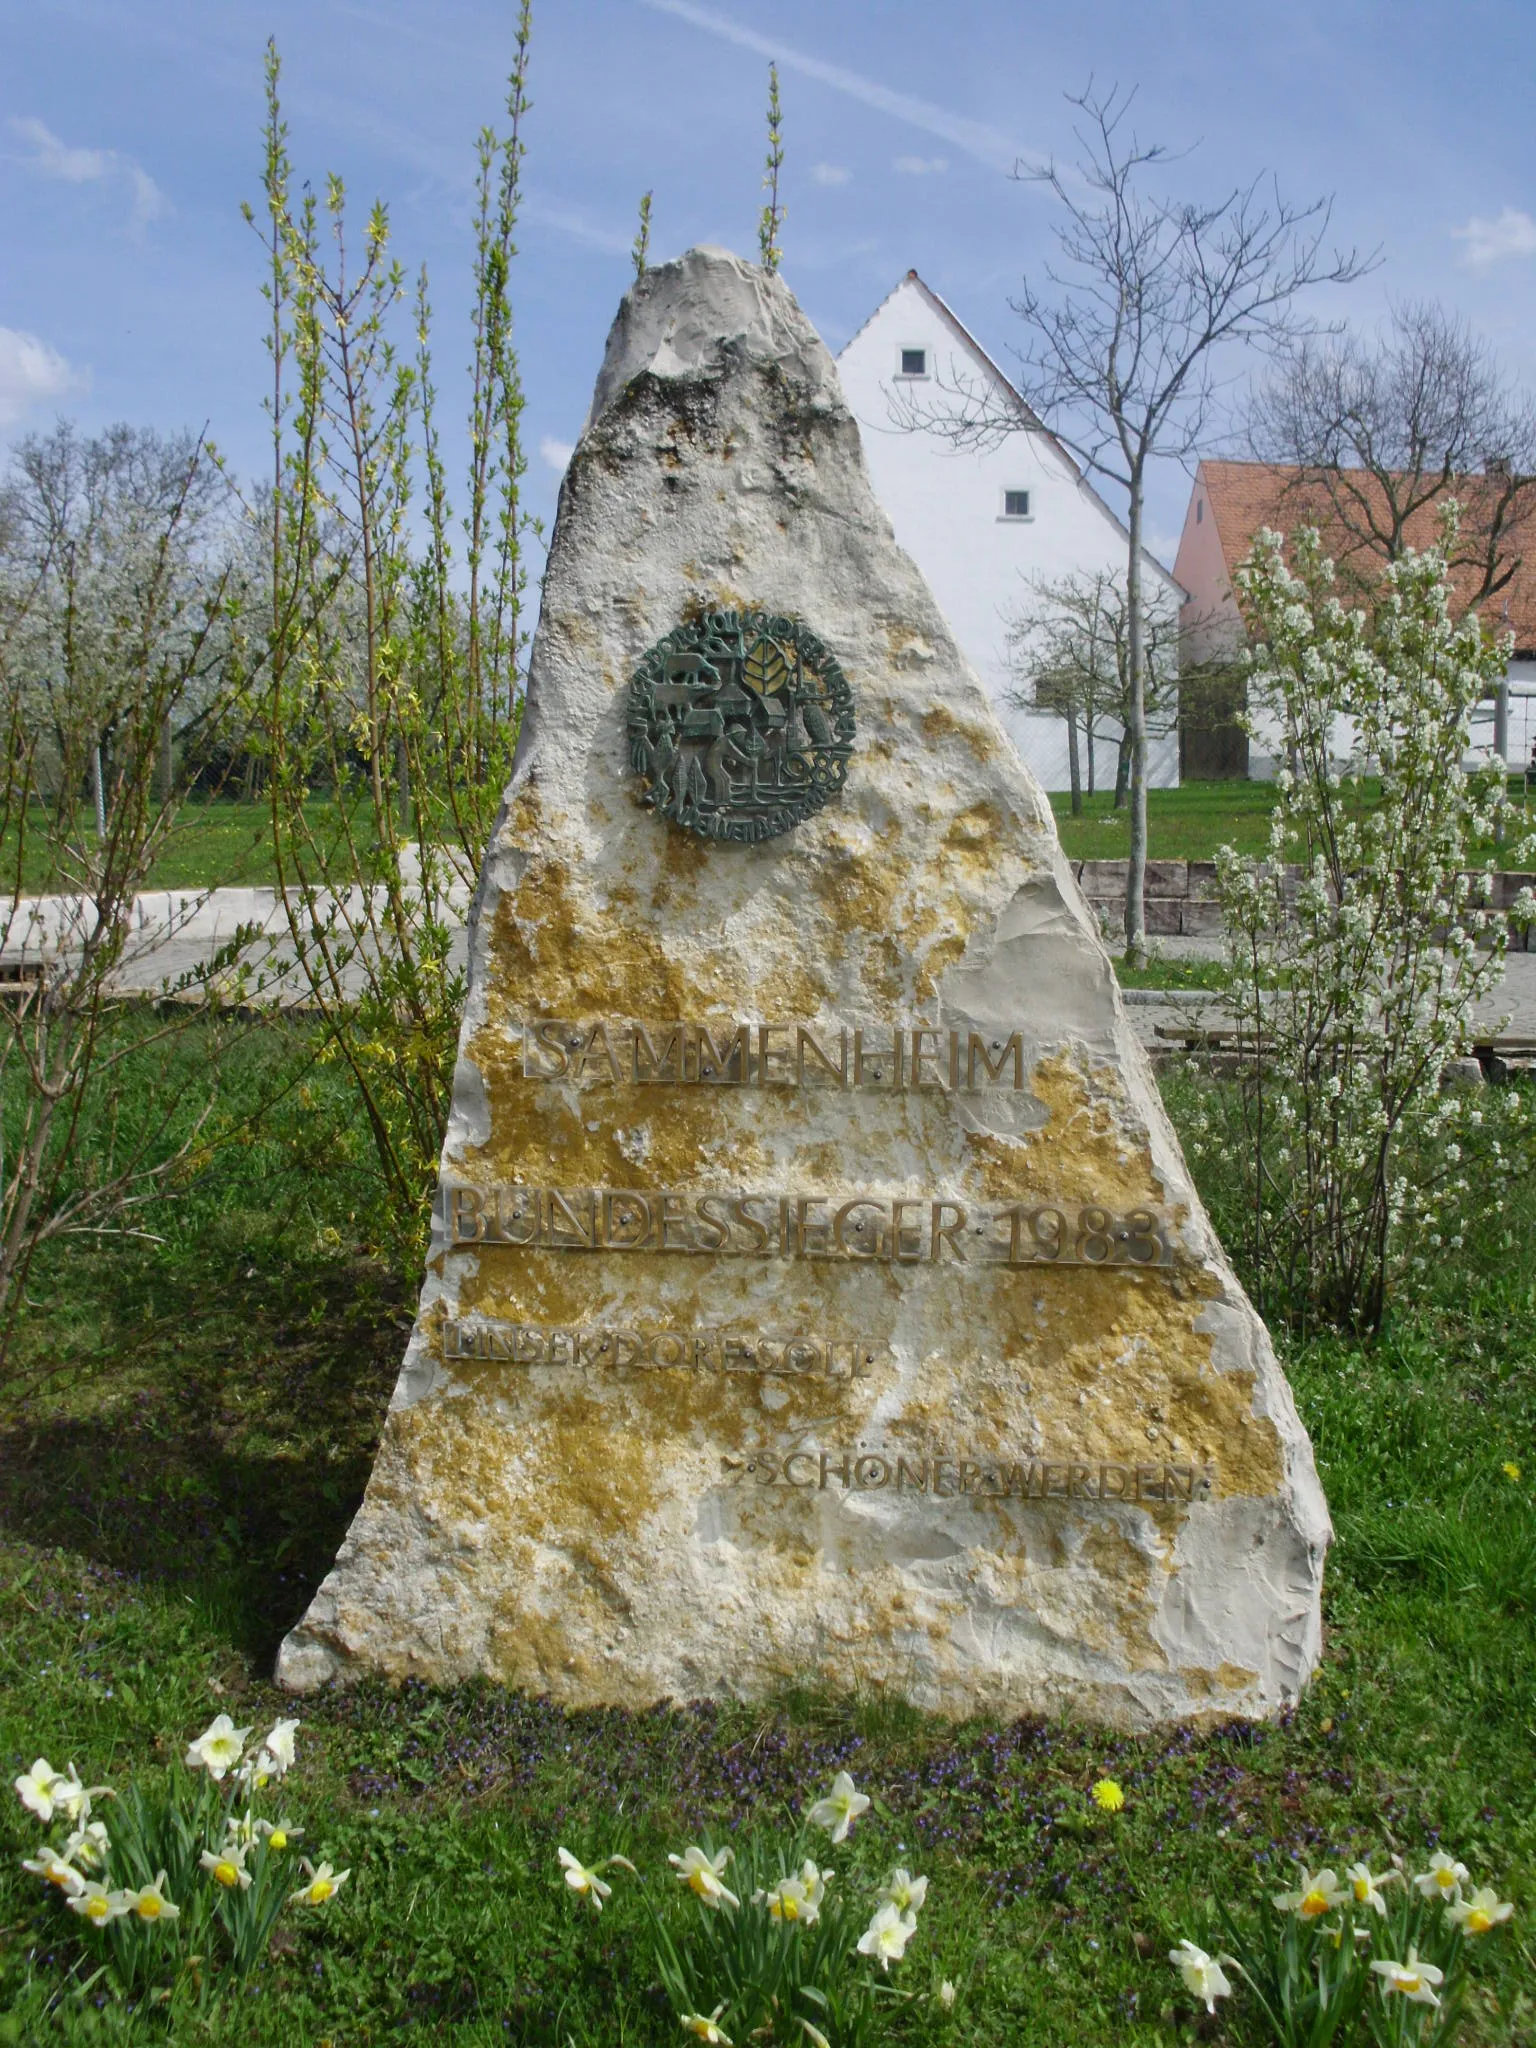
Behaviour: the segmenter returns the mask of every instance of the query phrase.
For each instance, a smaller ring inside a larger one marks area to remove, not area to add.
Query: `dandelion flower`
[[[77,1895],[85,1889],[86,1879],[70,1862],[51,1849],[44,1847],[35,1858],[21,1858],[22,1867],[30,1873],[57,1887],[68,1896]]]
[[[679,1881],[687,1885],[707,1908],[714,1910],[724,1904],[739,1908],[740,1901],[722,1882],[723,1873],[732,1857],[730,1847],[723,1849],[712,1859],[698,1845],[690,1845],[681,1857],[669,1855],[668,1861],[674,1867]]]
[[[249,1888],[252,1878],[245,1864],[246,1850],[240,1845],[227,1842],[218,1852],[203,1851],[200,1856],[201,1867],[209,1873],[218,1884],[228,1890]]]
[[[611,1894],[611,1886],[600,1878],[595,1869],[588,1868],[571,1852],[563,1846],[558,1849],[558,1859],[564,1874],[564,1882],[579,1895],[589,1899],[595,1911],[601,1912],[603,1900]]]
[[[1452,1901],[1459,1900],[1462,1886],[1469,1876],[1466,1866],[1442,1851],[1438,1851],[1431,1857],[1429,1869],[1413,1878],[1413,1883],[1422,1896],[1429,1898],[1438,1897]]]
[[[906,1946],[916,1931],[915,1919],[901,1914],[893,1903],[882,1904],[857,1944],[858,1951],[880,1961],[883,1970],[888,1971],[891,1960],[901,1960]]]
[[[1449,1905],[1446,1916],[1461,1928],[1464,1934],[1471,1936],[1482,1935],[1511,1917],[1514,1910],[1512,1903],[1500,1901],[1492,1887],[1476,1888],[1468,1898]]]
[[[135,1890],[127,1890],[122,1893],[126,1910],[145,1923],[176,1920],[179,1916],[180,1908],[163,1894],[167,1874],[161,1869],[152,1883]]]
[[[71,1909],[95,1925],[102,1926],[124,1915],[128,1911],[127,1894],[120,1892],[108,1892],[99,1881],[92,1880],[85,1883],[80,1891],[67,1896],[66,1903]]]
[[[1502,1470],[1507,1479],[1513,1483],[1518,1483],[1521,1477],[1521,1467],[1515,1460],[1505,1460],[1502,1466]]]
[[[1386,1872],[1379,1876],[1373,1875],[1366,1862],[1355,1862],[1345,1873],[1355,1906],[1368,1907],[1382,1917],[1386,1916],[1388,1908],[1381,1887],[1397,1880],[1399,1874],[1396,1870]]]
[[[1440,2002],[1434,1988],[1443,1981],[1443,1973],[1436,1966],[1419,1961],[1415,1947],[1410,1947],[1406,1964],[1388,1959],[1373,1961],[1369,1968],[1382,1978],[1381,1988],[1383,1999],[1388,2002],[1394,1994],[1400,1995],[1410,2002],[1437,2007]]]
[[[1231,1986],[1219,1961],[1185,1938],[1175,1950],[1169,1952],[1169,1960],[1179,1971],[1186,1988],[1193,1996],[1203,2001],[1208,2013],[1214,2013],[1216,1999],[1231,1996]]]
[[[880,1899],[890,1902],[903,1914],[914,1917],[924,1902],[928,1885],[927,1876],[914,1877],[902,1867],[897,1867],[876,1894]]]
[[[204,1732],[189,1745],[184,1759],[188,1769],[206,1769],[214,1780],[219,1781],[240,1761],[251,1728],[236,1729],[229,1715],[221,1712]]]
[[[854,1821],[871,1806],[869,1797],[856,1791],[851,1777],[845,1770],[836,1775],[830,1793],[810,1805],[805,1812],[809,1822],[828,1831],[834,1844],[839,1844],[845,1840]]]
[[[30,1770],[14,1780],[14,1789],[25,1807],[46,1826],[52,1821],[54,1813],[54,1787],[63,1783],[62,1774],[55,1771],[45,1758],[38,1757]]]
[[[1091,1797],[1096,1805],[1105,1813],[1116,1813],[1122,1810],[1125,1804],[1125,1795],[1122,1787],[1116,1780],[1106,1777],[1097,1781],[1091,1789]]]
[[[1273,1903],[1281,1911],[1294,1913],[1306,1921],[1319,1918],[1343,1904],[1350,1895],[1339,1885],[1334,1870],[1325,1869],[1314,1875],[1304,1869],[1298,1890],[1274,1896]]]
[[[335,1872],[329,1862],[323,1862],[316,1868],[303,1858],[302,1867],[308,1879],[306,1885],[290,1895],[289,1903],[301,1903],[311,1907],[322,1907],[339,1889],[350,1875],[350,1870]]]
[[[684,2030],[715,2048],[732,2048],[731,2038],[718,2026],[719,2018],[725,2008],[723,2000],[709,2016],[692,2013],[680,2015],[680,2022]]]

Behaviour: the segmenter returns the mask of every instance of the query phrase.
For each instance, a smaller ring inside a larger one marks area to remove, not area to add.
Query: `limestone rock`
[[[447,1682],[478,1673],[572,1703],[762,1694],[787,1681],[882,1686],[949,1713],[1077,1711],[1123,1724],[1274,1709],[1296,1695],[1316,1660],[1327,1518],[1308,1443],[1263,1326],[1235,1281],[1196,1196],[1047,808],[876,503],[830,357],[780,280],[712,249],[648,272],[623,304],[560,499],[516,765],[475,904],[470,983],[429,1273],[370,1484],[334,1567],[280,1653],[279,1680],[297,1690],[366,1672]],[[647,808],[629,726],[631,676],[679,622],[760,610],[809,627],[849,679],[856,724],[844,787],[796,827],[751,845],[708,840]]]

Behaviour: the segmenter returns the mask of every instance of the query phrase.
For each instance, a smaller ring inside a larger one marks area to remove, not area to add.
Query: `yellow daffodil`
[[[713,2013],[707,2016],[691,2013],[680,2015],[680,2022],[685,2031],[715,2048],[734,2048],[731,2039],[719,2026],[719,2018],[725,2008],[723,2002],[716,2006]]]
[[[23,1805],[46,1826],[52,1821],[55,1807],[54,1786],[64,1783],[62,1774],[55,1771],[45,1758],[38,1757],[30,1770],[14,1780],[14,1788]]]
[[[1459,1901],[1462,1887],[1469,1875],[1466,1866],[1442,1851],[1438,1851],[1431,1857],[1429,1869],[1414,1878],[1413,1883],[1423,1897]]]
[[[65,1902],[71,1909],[95,1925],[102,1926],[124,1915],[128,1911],[127,1896],[124,1892],[108,1892],[100,1882],[92,1880],[85,1883],[79,1891],[69,1895]]]
[[[1274,1896],[1273,1904],[1280,1910],[1297,1914],[1301,1919],[1312,1920],[1327,1914],[1345,1902],[1349,1894],[1339,1885],[1334,1870],[1325,1869],[1314,1875],[1304,1869],[1298,1890]]]
[[[247,1889],[253,1880],[245,1864],[246,1850],[238,1844],[227,1843],[218,1851],[203,1851],[200,1857],[200,1865],[225,1889]]]
[[[840,1843],[845,1840],[854,1821],[870,1808],[870,1798],[856,1791],[851,1776],[844,1770],[836,1775],[830,1793],[808,1806],[805,1816],[811,1824],[829,1831],[832,1842]]]
[[[264,1840],[269,1851],[275,1853],[283,1853],[302,1837],[304,1830],[286,1819],[274,1823],[261,1818],[255,1821],[255,1830],[258,1837]]]
[[[1169,1961],[1178,1969],[1186,1989],[1195,1997],[1203,2001],[1208,2013],[1214,2013],[1216,1999],[1231,1996],[1232,1988],[1219,1959],[1212,1958],[1206,1951],[1184,1938],[1175,1950],[1169,1952]]]
[[[1513,1460],[1505,1460],[1502,1466],[1502,1470],[1507,1479],[1514,1483],[1518,1483],[1521,1477],[1521,1466]]]
[[[883,1970],[888,1971],[891,1960],[901,1960],[906,1946],[916,1931],[915,1919],[902,1915],[892,1903],[882,1904],[857,1944],[858,1951],[880,1961]]]
[[[1387,1959],[1374,1961],[1370,1964],[1371,1970],[1380,1976],[1383,1999],[1389,2001],[1395,1995],[1400,1995],[1410,2002],[1437,2007],[1440,2001],[1434,1988],[1443,1981],[1443,1972],[1436,1967],[1418,1960],[1416,1948],[1410,1947],[1406,1964]]]
[[[86,1881],[83,1875],[67,1860],[54,1851],[45,1847],[35,1858],[21,1858],[22,1867],[30,1873],[57,1887],[69,1897],[84,1891]]]
[[[290,1895],[289,1904],[300,1903],[312,1907],[320,1907],[333,1897],[350,1875],[350,1869],[335,1873],[328,1862],[323,1862],[316,1868],[303,1858],[302,1865],[308,1880],[305,1886]]]
[[[899,1913],[913,1918],[924,1903],[928,1884],[927,1876],[913,1877],[904,1867],[896,1867],[878,1891],[877,1897],[894,1905]]]
[[[1091,1789],[1091,1798],[1099,1809],[1107,1813],[1116,1813],[1122,1810],[1125,1804],[1124,1790],[1116,1780],[1106,1777],[1097,1781]]]
[[[110,1847],[110,1837],[103,1822],[93,1821],[69,1834],[61,1853],[65,1861],[75,1863],[88,1872],[102,1867]]]
[[[137,1890],[127,1890],[122,1894],[127,1910],[144,1923],[170,1922],[179,1917],[180,1908],[165,1896],[166,1873],[161,1869],[152,1883]]]
[[[1397,1880],[1399,1872],[1389,1870],[1377,1877],[1364,1861],[1350,1865],[1345,1874],[1354,1904],[1358,1907],[1368,1907],[1382,1917],[1386,1916],[1388,1908],[1381,1887]]]
[[[558,1859],[563,1871],[564,1881],[573,1891],[589,1900],[595,1911],[601,1912],[603,1901],[611,1894],[611,1886],[600,1878],[596,1870],[586,1866],[571,1852],[563,1846],[558,1849]]]
[[[1500,1901],[1492,1887],[1478,1887],[1469,1897],[1447,1906],[1447,1917],[1461,1928],[1464,1934],[1471,1936],[1482,1935],[1511,1917],[1514,1910],[1512,1903]]]
[[[205,1769],[214,1780],[219,1781],[240,1762],[250,1728],[236,1729],[229,1714],[220,1713],[205,1731],[189,1745],[184,1759],[188,1769]]]
[[[679,1881],[687,1885],[707,1908],[717,1909],[724,1903],[734,1908],[739,1907],[739,1899],[723,1885],[722,1875],[733,1854],[728,1846],[712,1859],[698,1845],[690,1845],[681,1857],[670,1854],[668,1860],[676,1872]]]
[[[781,1878],[773,1888],[753,1894],[753,1903],[765,1906],[771,1917],[788,1924],[811,1926],[819,1919],[819,1899],[800,1876],[788,1875]]]

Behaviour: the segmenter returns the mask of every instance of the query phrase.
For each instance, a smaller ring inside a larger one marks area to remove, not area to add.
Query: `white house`
[[[1015,708],[1006,700],[1019,685],[1008,662],[1008,623],[1031,602],[1030,579],[1109,570],[1124,578],[1127,531],[1058,440],[1041,424],[972,335],[915,271],[909,271],[842,350],[837,360],[845,396],[861,427],[871,480],[899,541],[921,570],[1026,762],[1048,790],[1069,787],[1067,733],[1062,719]],[[995,447],[956,449],[940,434],[900,425],[903,398],[923,412],[962,409],[961,390],[983,385],[1017,414],[1019,426]],[[1173,787],[1178,781],[1178,742],[1172,731],[1150,735],[1150,783]],[[1102,734],[1096,763],[1100,788],[1113,783],[1115,747]],[[1176,605],[1181,594],[1170,573],[1147,554],[1147,581],[1163,584]]]

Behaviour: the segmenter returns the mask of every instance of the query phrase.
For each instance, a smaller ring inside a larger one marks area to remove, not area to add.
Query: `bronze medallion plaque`
[[[761,611],[719,611],[678,626],[644,656],[629,686],[628,724],[632,765],[645,782],[643,801],[665,817],[707,839],[751,843],[780,835],[810,817],[843,788],[856,729],[851,687],[834,657],[807,626]]]

